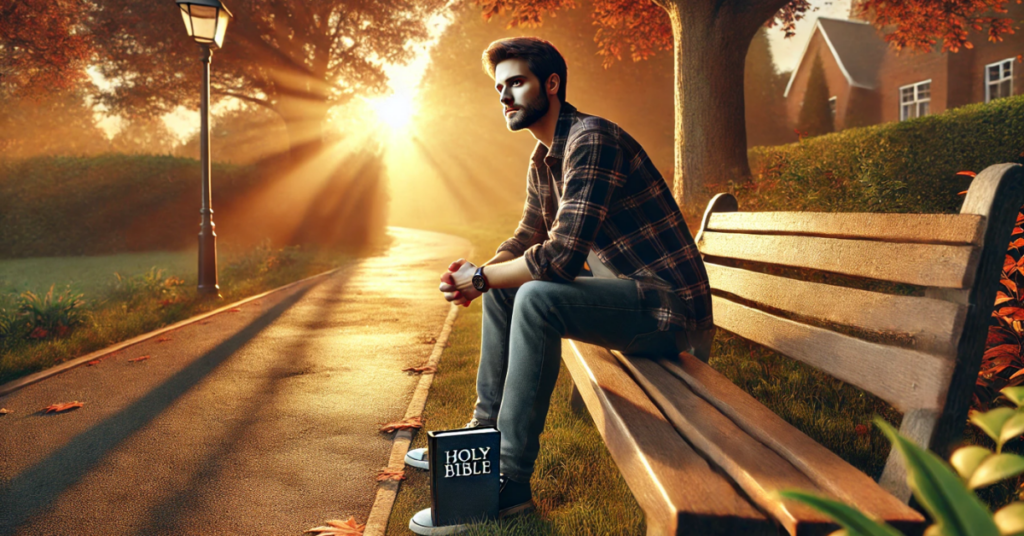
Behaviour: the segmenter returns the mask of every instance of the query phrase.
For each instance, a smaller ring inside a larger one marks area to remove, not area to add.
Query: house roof
[[[819,17],[815,26],[815,32],[820,31],[831,52],[850,86],[874,89],[877,84],[877,73],[888,45],[871,24],[860,21]],[[813,32],[791,76],[783,96],[788,97],[792,85],[808,51],[813,37]]]

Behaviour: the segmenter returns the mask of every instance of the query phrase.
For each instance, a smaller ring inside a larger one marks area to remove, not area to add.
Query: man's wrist
[[[481,293],[487,292],[490,288],[489,282],[484,272],[485,265],[477,268],[471,281],[474,288]]]

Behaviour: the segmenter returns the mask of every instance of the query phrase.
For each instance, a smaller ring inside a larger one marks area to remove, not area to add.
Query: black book
[[[498,518],[500,432],[493,427],[428,432],[428,443],[432,520],[435,527],[460,524]]]

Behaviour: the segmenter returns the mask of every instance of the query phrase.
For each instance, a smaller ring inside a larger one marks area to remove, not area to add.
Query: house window
[[[829,98],[829,107],[832,117],[835,118],[837,110],[837,96],[833,96]]]
[[[986,102],[996,99],[1012,95],[1012,73],[1013,57],[996,63],[990,64],[986,66]]]
[[[900,121],[928,115],[930,107],[930,88],[931,80],[925,81],[901,87],[900,90]]]

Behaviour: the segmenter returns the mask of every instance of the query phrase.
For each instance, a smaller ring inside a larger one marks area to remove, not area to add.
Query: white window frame
[[[911,119],[905,112],[905,105],[913,105],[917,108],[918,114],[913,117],[920,117],[926,115],[930,115],[931,87],[932,79],[925,80],[902,86],[898,90],[899,113],[900,121]],[[909,88],[913,88],[914,94],[914,100],[907,103],[903,103],[903,90]],[[918,94],[918,87],[924,84],[929,84],[928,97],[925,99],[920,98]],[[923,115],[919,113],[921,103],[928,103],[928,112]]]
[[[831,113],[833,118],[835,118],[837,114],[837,96],[833,96],[829,98],[829,104]]]
[[[1001,83],[1008,80],[1010,86],[1009,95],[1007,96],[1013,95],[1013,65],[1015,58],[1009,58],[986,65],[984,69],[985,91],[985,101],[986,103],[991,101],[991,93],[990,89],[992,85]],[[997,80],[989,80],[989,72],[990,68],[997,65],[1001,67],[1002,65],[1009,63],[1009,76],[1003,76],[1002,72],[1002,68],[1000,68],[1000,78]]]

